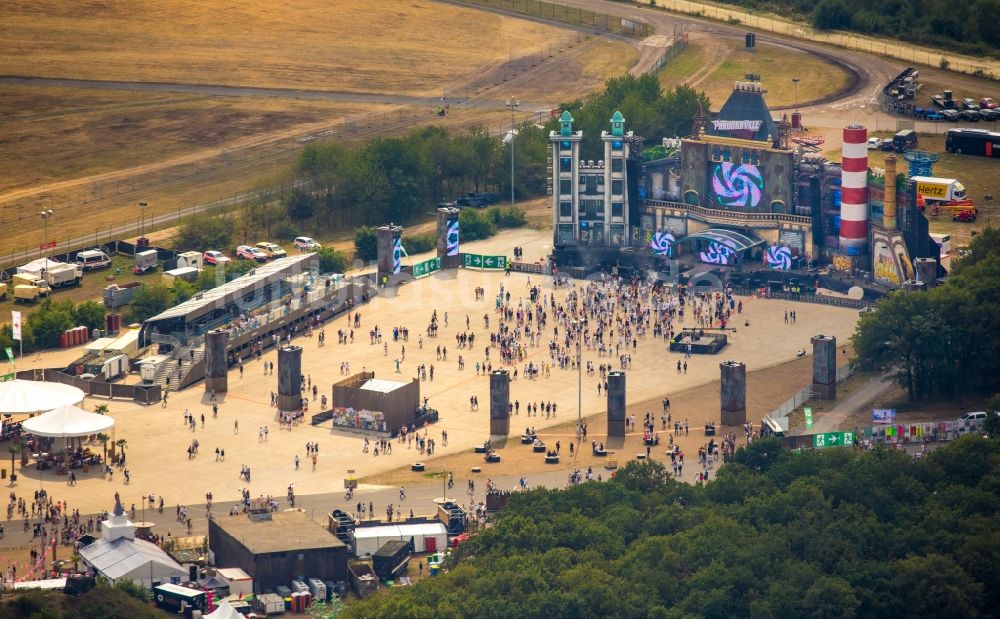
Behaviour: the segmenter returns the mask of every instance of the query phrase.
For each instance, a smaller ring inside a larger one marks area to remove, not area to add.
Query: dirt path
[[[839,401],[827,411],[818,413],[813,426],[813,432],[818,433],[834,431],[843,426],[844,422],[867,405],[884,396],[894,388],[894,383],[886,380],[887,374],[878,374],[871,377],[858,389]],[[850,428],[855,424],[849,424]]]

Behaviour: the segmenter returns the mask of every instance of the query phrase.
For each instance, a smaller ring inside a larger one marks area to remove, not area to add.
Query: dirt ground
[[[607,414],[595,414],[583,419],[588,427],[588,438],[582,451],[575,451],[575,457],[568,457],[569,444],[575,440],[576,419],[538,431],[539,439],[554,447],[556,441],[561,442],[562,453],[568,456],[555,465],[545,463],[544,454],[533,452],[531,445],[523,445],[515,435],[500,449],[501,463],[485,464],[482,455],[471,451],[426,460],[426,473],[416,473],[405,467],[364,478],[363,483],[388,486],[413,485],[439,479],[440,471],[469,471],[473,467],[481,467],[483,475],[529,475],[543,471],[593,468],[596,474],[604,468],[609,459],[592,455],[589,440],[603,441],[620,465],[646,451],[641,432],[631,432],[611,446],[607,437]],[[776,408],[811,381],[812,359],[803,357],[747,373],[747,410],[767,412]],[[711,439],[704,434],[704,417],[718,418],[720,382],[715,380],[701,386],[663,395],[670,397],[672,419],[682,421],[689,419],[689,434],[673,437],[685,453],[694,454]],[[662,396],[627,405],[628,414],[634,414],[640,422],[646,413],[653,413],[657,427],[661,429]],[[656,459],[662,459],[673,428],[659,431],[661,442],[652,455]],[[534,425],[534,418],[517,419],[512,419],[512,433],[523,431],[525,424]],[[749,418],[758,426],[760,416]],[[737,439],[742,442],[742,429]]]
[[[371,91],[374,84],[383,93],[433,94],[452,82],[481,71],[485,64],[507,60],[511,55],[536,53],[562,30],[548,25],[449,4],[392,0],[369,4],[350,0],[301,0],[292,11],[277,3],[238,3],[185,0],[83,3],[60,0],[42,0],[35,2],[6,2],[0,35],[6,43],[0,55],[0,74],[108,80],[174,82],[334,90]]]
[[[127,438],[132,484],[125,486],[119,473],[110,483],[95,471],[80,476],[77,486],[67,487],[64,479],[29,466],[21,471],[20,487],[57,484],[59,498],[67,498],[83,512],[106,509],[109,494],[118,490],[129,503],[150,492],[163,496],[168,504],[192,504],[212,490],[219,501],[236,500],[240,487],[248,487],[253,494],[282,494],[290,482],[301,495],[317,494],[339,486],[347,468],[369,479],[409,466],[418,456],[415,450],[398,449],[389,455],[361,454],[362,436],[332,431],[330,427],[303,425],[280,431],[268,399],[276,387],[276,377],[264,375],[260,361],[247,363],[244,374],[230,371],[229,390],[223,397],[218,418],[212,417],[210,402],[200,385],[171,396],[167,408],[138,406],[130,402],[110,401],[115,438]],[[302,371],[329,395],[329,385],[340,379],[340,363],[349,362],[352,373],[368,367],[381,378],[408,380],[420,365],[436,365],[435,380],[422,382],[420,395],[441,412],[441,419],[429,430],[435,439],[443,429],[449,435],[448,446],[439,445],[435,455],[465,457],[488,437],[488,406],[469,412],[469,396],[476,395],[482,404],[488,402],[488,380],[473,369],[482,354],[455,348],[455,334],[465,330],[465,315],[480,343],[487,334],[481,316],[492,313],[492,301],[474,301],[473,288],[484,287],[489,299],[502,283],[514,295],[527,295],[527,275],[460,270],[413,282],[360,308],[363,323],[352,344],[336,346],[336,331],[347,327],[345,315],[326,324],[327,346],[319,349],[315,338],[296,339],[303,349]],[[673,414],[677,419],[689,418],[692,450],[704,440],[699,431],[706,420],[718,421],[718,364],[724,359],[740,359],[748,366],[748,419],[758,420],[808,381],[808,359],[786,365],[817,331],[846,339],[858,317],[856,310],[746,298],[741,319],[752,324],[738,329],[724,353],[715,357],[692,357],[686,375],[673,369],[681,355],[665,352],[663,342],[649,338],[640,342],[628,375],[628,400],[634,403],[650,402],[648,408],[657,413],[659,399],[668,394],[675,398]],[[515,442],[527,424],[553,440],[568,440],[571,433],[563,424],[576,418],[577,380],[576,371],[553,369],[550,378],[514,381],[510,398],[521,402],[552,401],[559,403],[557,419],[514,417],[510,428]],[[463,251],[509,254],[514,244],[522,246],[529,261],[550,252],[551,232],[522,229],[502,232],[490,240],[464,244]],[[18,363],[18,368],[65,366],[81,353],[77,349],[35,355]],[[393,326],[407,326],[411,331],[410,342],[390,342],[388,350],[368,343],[367,332],[377,324],[388,334]],[[596,377],[584,377],[582,414],[588,417],[605,411],[606,397],[596,392]],[[306,465],[296,471],[291,462],[308,441],[321,445],[317,471]],[[451,322],[436,339],[421,337],[433,310],[450,313]],[[538,458],[516,442],[503,449],[513,460],[537,466]],[[207,417],[194,431],[184,428],[183,411]],[[541,347],[529,349],[529,360],[547,361],[548,333]],[[243,464],[253,467],[253,484],[242,483],[238,472]],[[185,450],[197,438],[203,455],[189,460]],[[787,308],[798,311],[798,324],[783,324],[782,315]],[[531,281],[560,297],[567,293],[536,277]],[[639,452],[632,441],[614,449],[622,457]],[[226,461],[217,462],[211,457],[215,446],[226,450]],[[435,359],[437,345],[448,347],[448,361]],[[596,421],[588,436],[601,441],[602,424]],[[583,361],[611,362],[587,350]],[[266,441],[260,440],[257,431],[267,425],[270,430]],[[466,369],[457,369],[458,355],[465,355]],[[401,373],[395,371],[394,360],[402,356]],[[265,362],[277,360],[273,351],[264,355]],[[84,407],[91,408],[100,400],[88,399]],[[426,461],[431,470],[438,465],[434,459]]]

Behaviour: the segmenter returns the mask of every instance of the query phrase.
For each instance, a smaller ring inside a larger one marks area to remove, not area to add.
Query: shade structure
[[[0,413],[7,414],[32,414],[49,411],[67,405],[76,405],[82,403],[84,399],[84,393],[81,389],[68,385],[52,382],[34,381],[17,379],[12,381],[0,382]]]
[[[210,614],[204,615],[204,619],[243,619],[243,616],[230,605],[227,601],[223,600],[216,606],[216,610]]]
[[[66,438],[88,436],[103,432],[114,425],[114,419],[108,416],[87,412],[75,406],[70,405],[57,408],[42,415],[24,421],[21,428],[26,432],[36,436],[47,437],[59,437]]]

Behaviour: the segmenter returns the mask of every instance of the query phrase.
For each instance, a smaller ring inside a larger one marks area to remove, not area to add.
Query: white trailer
[[[158,251],[152,249],[139,252],[135,254],[135,261],[134,272],[137,274],[142,274],[151,270],[155,270],[158,264]]]
[[[183,267],[165,271],[162,275],[162,282],[164,286],[172,287],[177,279],[181,279],[189,282],[193,282],[198,279],[199,270],[194,267]]]
[[[115,341],[105,347],[106,353],[110,355],[117,354],[123,354],[131,358],[137,357],[138,349],[139,329],[124,331]]]
[[[78,285],[82,281],[83,275],[83,268],[78,264],[62,264],[60,265],[51,267],[44,272],[44,278],[52,288],[74,285]]]
[[[191,267],[200,270],[203,268],[203,254],[199,252],[191,251],[179,253],[177,256],[177,268]]]
[[[153,382],[160,367],[168,361],[169,357],[165,355],[154,355],[143,359],[140,363],[140,377],[143,382]]]
[[[414,552],[418,553],[444,551],[448,544],[448,536],[446,526],[438,520],[422,523],[400,524],[372,526],[359,526],[355,528],[356,556],[361,557],[375,554],[387,541],[394,540],[408,541],[412,538],[414,542]]]

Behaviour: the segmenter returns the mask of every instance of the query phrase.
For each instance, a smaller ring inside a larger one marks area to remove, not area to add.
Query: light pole
[[[993,199],[993,194],[988,194],[984,196],[986,214],[987,216],[987,229],[991,229],[992,218],[991,203]]]
[[[576,361],[578,369],[578,422],[576,436],[577,436],[578,452],[582,441],[582,339],[582,323],[577,319],[572,322],[574,328],[574,332],[576,339],[576,346],[577,352],[576,357]]]
[[[47,224],[48,220],[55,212],[50,208],[39,212],[39,216],[43,219],[43,233],[44,235],[43,242],[40,247],[43,258],[47,256],[48,243]]]
[[[511,206],[513,209],[515,202],[514,175],[515,171],[514,146],[515,126],[514,111],[520,105],[520,101],[511,98],[506,101],[506,105],[511,111],[510,149],[511,157],[511,177],[510,181],[511,185]]]
[[[797,113],[799,112],[798,105],[797,92],[797,88],[800,78],[792,78],[794,96],[794,100],[795,112]]]
[[[142,200],[137,203],[139,208],[140,208],[141,218],[140,238],[137,244],[139,245],[143,245],[143,240],[145,239],[144,230],[144,213],[145,209],[148,205],[147,201]]]

